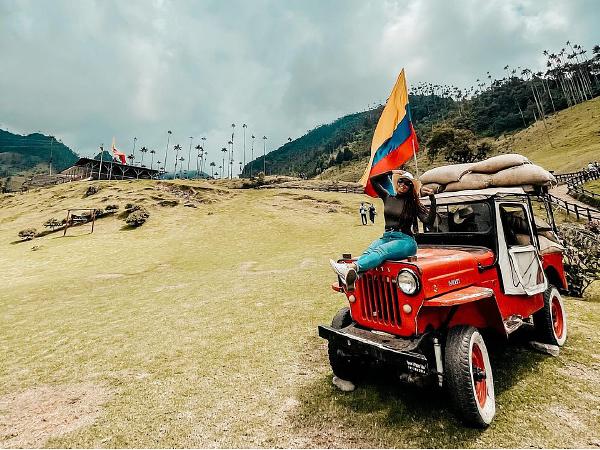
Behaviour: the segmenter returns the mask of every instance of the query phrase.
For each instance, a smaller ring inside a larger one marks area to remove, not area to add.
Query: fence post
[[[591,222],[592,222],[591,210],[588,208],[587,207],[587,211],[588,221]]]
[[[575,214],[578,221],[580,219],[579,212],[579,208],[577,204],[574,204]]]
[[[569,215],[569,206],[568,202],[565,201],[564,204],[565,202],[565,207],[567,214],[568,217]]]

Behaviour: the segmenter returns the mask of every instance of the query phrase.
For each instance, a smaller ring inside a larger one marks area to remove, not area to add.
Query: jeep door
[[[547,287],[547,281],[544,273],[532,227],[532,218],[527,203],[515,201],[498,201],[495,206],[496,212],[498,247],[498,262],[501,272],[504,292],[509,295],[533,295],[544,291]]]

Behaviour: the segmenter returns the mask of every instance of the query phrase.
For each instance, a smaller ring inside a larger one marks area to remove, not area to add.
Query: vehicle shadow
[[[318,427],[323,423],[330,424],[339,420],[343,424],[350,421],[352,425],[346,428],[355,437],[347,445],[359,447],[448,447],[452,448],[473,446],[480,434],[492,431],[497,424],[493,423],[488,430],[475,429],[464,426],[453,409],[448,392],[434,385],[419,386],[400,382],[392,370],[373,366],[357,384],[357,389],[350,393],[340,392],[331,382],[332,374],[325,376],[302,388],[298,396],[300,403],[295,422],[301,427]],[[528,348],[531,335],[527,330],[515,336],[508,342],[492,341],[488,344],[494,376],[497,410],[495,422],[509,420],[513,408],[518,408],[518,402],[508,402],[507,406],[502,404],[502,396],[523,379],[531,376],[537,365],[550,356],[539,354]]]

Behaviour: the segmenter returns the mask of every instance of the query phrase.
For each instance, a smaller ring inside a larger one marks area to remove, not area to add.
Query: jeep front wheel
[[[330,341],[328,345],[328,354],[331,367],[334,375],[344,380],[351,381],[356,381],[360,376],[362,364],[357,357],[348,354],[334,344]],[[335,329],[342,329],[352,324],[353,320],[348,307],[344,307],[338,311],[332,321],[331,327]]]
[[[447,386],[455,408],[458,414],[465,423],[472,426],[483,428],[490,424],[495,415],[495,403],[494,386],[491,366],[486,346],[481,334],[473,326],[458,326],[450,329],[447,338],[445,350],[445,367]]]
[[[533,315],[535,329],[540,340],[547,344],[561,346],[565,343],[567,336],[567,320],[565,308],[560,294],[555,286],[549,285],[547,289],[544,293],[544,307]]]

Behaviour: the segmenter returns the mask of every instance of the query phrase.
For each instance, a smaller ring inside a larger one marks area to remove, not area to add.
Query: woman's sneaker
[[[343,284],[346,285],[347,290],[354,290],[357,277],[356,269],[350,268],[348,264],[342,263],[337,263],[330,259],[330,264],[333,269],[340,278]]]

